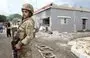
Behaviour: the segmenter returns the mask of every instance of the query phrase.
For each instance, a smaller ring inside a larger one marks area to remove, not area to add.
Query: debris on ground
[[[73,46],[71,47],[71,51],[80,58],[90,58],[90,37],[86,37],[82,38],[79,38],[75,40],[69,42],[68,45],[69,45]]]

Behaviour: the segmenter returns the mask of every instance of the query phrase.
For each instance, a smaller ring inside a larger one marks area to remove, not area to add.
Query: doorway
[[[83,31],[86,30],[87,19],[82,19],[82,29]]]

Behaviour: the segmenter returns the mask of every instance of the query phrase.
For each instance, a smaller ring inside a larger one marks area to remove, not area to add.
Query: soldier
[[[6,32],[7,30],[7,37],[11,37],[11,28],[10,30],[11,25],[10,22],[7,22],[7,27],[6,25],[7,29]]]
[[[34,11],[33,6],[30,4],[27,3],[23,5],[22,10],[23,20],[19,27],[18,28],[15,38],[16,39],[20,38],[19,39],[18,41],[15,45],[15,47],[18,52],[17,51],[18,57],[15,58],[32,58],[32,53],[31,46],[32,46],[31,42],[34,38],[34,20],[32,18]]]

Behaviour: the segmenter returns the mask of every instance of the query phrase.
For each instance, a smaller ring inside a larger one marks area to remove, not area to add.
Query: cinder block
[[[46,50],[51,51],[53,51],[53,49],[47,46],[43,45],[38,46],[37,44],[37,48],[42,51]]]
[[[43,56],[52,56],[53,53],[49,51],[44,51],[42,52]]]
[[[45,58],[56,58],[55,55],[51,55],[53,56],[45,56]]]

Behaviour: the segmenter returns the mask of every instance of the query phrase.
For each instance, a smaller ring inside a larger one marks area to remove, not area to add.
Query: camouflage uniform
[[[21,47],[23,48],[19,51],[20,58],[32,58],[31,55],[32,57],[31,53],[32,55],[31,46],[32,45],[31,42],[34,37],[34,21],[30,18],[26,18],[29,20],[27,20],[21,24],[21,25],[18,30],[19,30],[19,35],[20,41],[18,41],[24,44],[25,45]]]
[[[19,32],[18,37],[19,35],[20,40],[17,44],[21,45],[19,44],[23,43],[24,45],[22,47],[22,49],[18,51],[19,58],[32,58],[32,50],[31,49],[32,43],[31,42],[33,38],[34,40],[34,20],[32,18],[28,17],[29,18],[24,19],[23,24],[22,22],[20,26],[19,26],[17,31]],[[24,4],[23,6],[23,10],[24,8],[30,10],[33,14],[33,7],[29,4]]]

